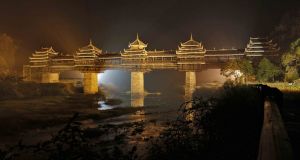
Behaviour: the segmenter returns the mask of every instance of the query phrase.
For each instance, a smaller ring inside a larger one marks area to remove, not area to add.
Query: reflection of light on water
[[[135,114],[138,115],[145,115],[145,111],[143,110],[138,110],[138,112],[137,110]]]
[[[148,96],[149,95],[155,95],[160,96],[161,94],[161,92],[153,92],[151,93],[149,92],[144,93]]]
[[[160,71],[156,71],[150,72],[144,78],[145,87],[143,92],[138,92],[143,96],[138,96],[136,97],[131,95],[131,72],[122,70],[107,70],[103,72],[98,74],[98,81],[101,93],[102,91],[108,99],[121,99],[123,103],[117,106],[112,106],[106,105],[102,102],[103,106],[98,109],[103,110],[115,108],[119,107],[140,106],[164,106],[161,109],[173,106],[177,107],[183,102],[191,99],[193,94],[192,92],[196,89],[201,90],[200,96],[204,96],[213,95],[215,92],[210,90],[215,90],[222,85],[224,77],[220,76],[220,69],[209,69],[201,72],[197,72],[194,79],[193,77],[186,85],[186,80],[181,72]],[[185,84],[185,88],[180,88],[181,84]],[[174,77],[172,76],[181,77],[176,79],[171,78],[168,77]],[[170,78],[166,80],[168,81],[162,81],[163,78]],[[187,96],[181,96],[185,94]]]
[[[217,82],[214,82],[210,83],[202,83],[197,86],[196,85],[196,89],[207,88],[219,88],[223,86],[223,83]]]
[[[113,107],[109,105],[106,105],[104,101],[98,101],[98,106],[99,104],[98,110],[106,110],[113,109]]]
[[[145,96],[154,95],[159,96],[163,93],[159,92],[148,92],[146,91],[142,94]],[[126,93],[125,91],[125,94],[130,95],[131,93],[131,91],[127,91]]]
[[[221,74],[221,69],[207,69],[200,72],[197,72],[197,82],[200,83],[208,83],[212,82],[217,81],[221,83],[224,83],[226,81],[226,77],[222,75]]]

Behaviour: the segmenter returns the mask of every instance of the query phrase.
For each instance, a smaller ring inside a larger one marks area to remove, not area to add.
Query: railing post
[[[292,149],[291,145],[289,141],[288,135],[283,123],[280,112],[276,103],[266,99],[264,103],[264,118],[263,125],[261,133],[259,149],[258,158],[256,159],[261,160],[293,160],[293,156]]]

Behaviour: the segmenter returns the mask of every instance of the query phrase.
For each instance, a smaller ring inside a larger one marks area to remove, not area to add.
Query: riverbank
[[[271,87],[277,88],[282,91],[285,92],[300,92],[300,84],[298,83],[294,83],[280,82],[277,82],[273,83],[261,83],[267,85]]]
[[[194,158],[201,157],[205,159],[219,159],[222,157],[229,157],[232,159],[255,159],[257,155],[260,132],[261,114],[260,99],[256,88],[252,86],[240,85],[235,85],[228,83],[218,90],[218,94],[214,92],[212,100],[208,97],[196,98],[192,108],[181,109],[181,114],[177,114],[179,106],[172,106],[166,109],[167,105],[161,106],[146,106],[142,108],[128,107],[121,107],[108,110],[99,110],[98,100],[106,98],[102,95],[90,95],[78,94],[62,96],[45,96],[32,99],[28,98],[0,101],[0,126],[2,130],[0,142],[10,144],[17,144],[18,139],[23,139],[24,144],[38,144],[38,142],[49,143],[47,142],[55,143],[51,139],[51,134],[60,136],[62,128],[66,133],[67,131],[63,128],[76,111],[80,113],[72,125],[75,125],[76,133],[79,132],[83,137],[78,143],[79,147],[76,146],[74,151],[63,152],[67,157],[70,152],[76,154],[85,154],[85,150],[81,152],[82,149],[88,148],[90,156],[94,154],[101,157],[97,159],[110,159],[123,158],[129,156],[134,153],[141,159],[149,159]],[[299,128],[299,126],[294,126],[293,116],[297,111],[297,105],[300,98],[298,94],[293,95],[283,94],[286,100],[284,105],[294,105],[289,112],[286,119],[292,119],[291,126],[286,129],[295,136],[291,136],[297,143],[297,137],[299,133],[295,128]],[[105,100],[109,105],[118,104],[122,102],[116,99]],[[55,146],[51,146],[54,152],[49,154],[55,154],[56,150]],[[41,153],[42,156],[49,155],[48,153]],[[73,135],[72,129],[68,134]]]
[[[122,107],[124,108],[116,108],[109,110],[98,110],[98,99],[102,97],[103,99],[103,95],[93,95],[73,94],[75,95],[59,96],[46,96],[35,98],[29,98],[4,100],[0,101],[0,126],[1,130],[0,135],[0,141],[2,146],[6,144],[15,144],[22,139],[32,143],[49,138],[53,134],[57,132],[60,127],[64,124],[72,117],[74,113],[80,113],[80,121],[89,121],[90,125],[93,122],[108,118],[115,117],[125,114],[133,113],[139,110],[141,108]],[[28,141],[27,137],[33,137],[30,135],[36,135]]]

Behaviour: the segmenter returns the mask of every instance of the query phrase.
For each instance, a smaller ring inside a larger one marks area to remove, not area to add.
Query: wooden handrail
[[[264,119],[261,133],[259,151],[258,156],[258,160],[293,160],[293,156],[292,149],[291,145],[289,141],[288,135],[283,123],[280,112],[276,103],[267,99],[266,99],[264,103]]]

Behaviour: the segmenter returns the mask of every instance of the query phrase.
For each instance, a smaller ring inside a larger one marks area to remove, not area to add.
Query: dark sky
[[[196,39],[203,42],[206,48],[225,48],[232,47],[243,48],[248,40],[249,36],[264,35],[268,35],[279,21],[282,14],[299,6],[299,2],[295,0],[206,0],[124,0],[120,1],[106,0],[1,0],[0,7],[0,33],[6,33],[14,38],[20,46],[20,52],[24,55],[28,55],[33,51],[43,46],[48,46],[52,45],[56,50],[66,53],[72,53],[81,46],[86,45],[91,37],[98,47],[110,51],[119,51],[128,46],[128,42],[134,40],[137,32],[144,41],[147,42],[150,49],[175,49],[180,42],[188,39],[191,32]]]

